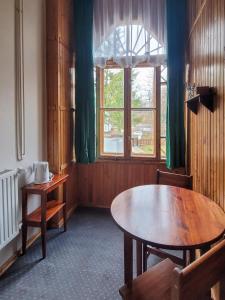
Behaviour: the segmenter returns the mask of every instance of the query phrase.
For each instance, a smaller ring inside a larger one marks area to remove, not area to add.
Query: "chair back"
[[[175,268],[173,272],[171,295],[171,299],[176,300],[200,300],[211,299],[210,295],[210,291],[211,287],[215,285],[219,281],[225,278],[225,240],[224,240],[218,244],[198,259],[188,266],[182,270]]]
[[[186,188],[188,189],[192,189],[192,183],[193,179],[192,176],[178,174],[161,171],[158,168],[157,171],[157,184],[162,184],[174,186]]]

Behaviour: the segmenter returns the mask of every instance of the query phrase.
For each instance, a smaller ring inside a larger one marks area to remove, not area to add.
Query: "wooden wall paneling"
[[[157,163],[132,162],[104,161],[99,161],[93,164],[77,164],[77,185],[76,196],[78,204],[82,206],[89,206],[109,208],[115,196],[125,190],[135,186],[147,184],[156,183],[156,172],[157,168],[164,170],[166,170],[165,164],[161,163],[157,164]]]
[[[224,178],[225,164],[224,157],[225,153],[224,146],[225,141],[224,134],[224,120],[225,116],[224,103],[225,99],[224,94],[224,49],[225,43],[224,39],[225,33],[225,26],[224,22],[225,15],[224,0],[211,0],[193,1],[189,0],[189,26],[190,30],[189,41],[189,45],[190,73],[191,83],[198,85],[208,85],[216,88],[217,93],[215,107],[213,114],[201,105],[197,115],[190,114],[190,163],[191,172],[194,178],[194,189],[210,197],[225,210],[225,191]]]
[[[72,50],[72,41],[71,43],[72,36],[71,32],[73,5],[73,0],[46,0],[46,16],[47,38],[47,89],[48,111],[48,158],[50,165],[50,169],[55,173],[70,173],[70,178],[68,182],[68,209],[69,213],[76,205],[75,200],[76,176],[75,175],[76,167],[73,167],[71,163],[72,159],[72,146],[71,133],[72,129],[71,114],[70,73]],[[59,224],[61,216],[60,215],[54,219],[55,224]],[[62,195],[62,190],[59,189],[57,193],[60,198]]]
[[[223,32],[223,28],[225,28],[225,4],[223,0],[221,3],[221,42],[222,46],[221,47],[222,51],[221,60],[221,65],[223,69],[222,73],[223,75],[221,79],[222,84],[223,88],[223,100],[225,97],[225,35]],[[225,131],[225,99],[223,102],[223,111],[222,115],[223,121],[222,127],[221,129],[223,133],[222,144],[223,142],[223,165],[225,165],[225,137],[224,139]],[[225,207],[225,186],[223,189],[223,203],[222,207]],[[223,181],[225,181],[225,171],[223,168]]]
[[[220,138],[219,136],[220,144],[221,157],[220,164],[220,202],[222,207],[225,208],[224,204],[225,198],[225,164],[224,147],[225,133],[224,129],[225,117],[225,67],[225,3],[224,1],[220,1],[219,11],[220,15],[219,23],[220,33],[220,53],[219,57],[220,59],[219,63],[220,69],[219,74],[220,72],[220,82],[219,86],[221,100],[220,103]]]

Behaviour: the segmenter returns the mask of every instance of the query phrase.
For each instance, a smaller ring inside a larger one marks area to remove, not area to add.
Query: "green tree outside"
[[[105,69],[104,74],[104,108],[124,108],[124,69]],[[117,129],[120,134],[124,127],[124,117],[122,112],[105,112],[105,124],[111,124],[113,128]],[[140,96],[138,96],[138,86],[134,85],[135,88],[132,91],[132,104],[134,108],[138,108],[142,107],[142,104]],[[135,126],[141,122],[142,118],[136,115],[133,119],[133,126]],[[132,81],[137,77],[138,73],[132,70]]]

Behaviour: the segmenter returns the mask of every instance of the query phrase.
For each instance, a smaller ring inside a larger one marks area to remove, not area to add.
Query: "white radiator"
[[[0,250],[5,246],[13,239],[18,235],[19,231],[19,220],[18,197],[18,178],[17,171],[5,170],[7,171],[0,172]]]

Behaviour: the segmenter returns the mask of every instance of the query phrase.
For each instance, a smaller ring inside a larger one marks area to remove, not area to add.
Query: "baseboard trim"
[[[82,204],[84,203],[79,203],[78,207],[85,208],[93,208],[106,209],[110,210],[110,206],[94,204],[90,203],[86,203]]]
[[[0,277],[10,268],[21,254],[22,250],[22,248],[19,248],[16,253],[12,256],[1,266],[0,267]],[[41,234],[40,230],[35,234],[27,241],[27,245],[26,249],[27,249],[39,238]]]
[[[19,255],[19,253],[14,254],[12,257],[11,257],[1,266],[0,267],[0,277],[10,268],[17,259]]]

